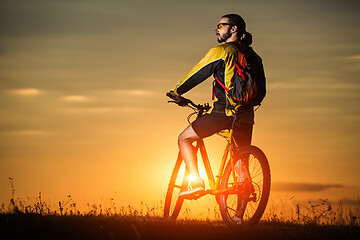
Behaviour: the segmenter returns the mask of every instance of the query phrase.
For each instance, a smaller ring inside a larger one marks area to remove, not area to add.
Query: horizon
[[[323,198],[332,201],[347,201],[357,203],[360,195],[360,164],[358,160],[360,136],[360,62],[359,1],[320,0],[296,2],[282,0],[272,3],[265,1],[180,1],[94,1],[16,1],[3,1],[0,5],[0,90],[1,94],[0,151],[0,203],[10,202],[9,177],[14,177],[16,192],[20,198],[31,198],[41,192],[51,201],[58,201],[70,194],[77,201],[85,204],[99,201],[117,194],[121,205],[136,205],[143,201],[152,204],[164,200],[166,189],[177,155],[177,136],[187,125],[186,118],[191,111],[167,103],[166,92],[172,89],[210,49],[218,44],[214,32],[218,20],[226,13],[235,12],[244,17],[248,31],[254,34],[253,48],[263,59],[267,81],[267,95],[255,116],[253,144],[260,147],[268,157],[272,174],[272,200],[294,198],[299,201]],[[213,171],[217,171],[225,144],[220,138],[212,137],[205,140]],[[198,103],[211,102],[212,77],[184,95]]]

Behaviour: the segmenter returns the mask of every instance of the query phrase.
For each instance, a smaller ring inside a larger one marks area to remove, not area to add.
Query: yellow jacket
[[[195,65],[191,71],[177,85],[174,90],[175,94],[182,95],[208,78],[212,75],[217,77],[219,81],[229,89],[233,88],[233,82],[235,71],[235,64],[238,60],[238,53],[235,47],[228,43],[224,43],[213,48],[201,59],[199,63]],[[215,97],[212,108],[209,111],[225,112],[227,116],[233,116],[235,112],[234,109],[235,103],[232,98],[218,82],[214,80],[214,89]],[[244,115],[239,120],[243,122],[253,123],[254,115],[252,107],[241,115]]]

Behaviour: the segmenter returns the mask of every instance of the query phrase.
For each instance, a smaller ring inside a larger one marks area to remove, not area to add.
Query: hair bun
[[[253,38],[252,34],[246,31],[245,30],[244,36],[241,41],[241,42],[245,44],[250,45],[252,44]]]

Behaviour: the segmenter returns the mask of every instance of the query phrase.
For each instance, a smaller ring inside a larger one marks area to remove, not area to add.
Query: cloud
[[[8,24],[0,24],[2,28],[0,35],[5,36],[19,36],[56,35],[87,33],[91,32],[108,31],[114,30],[126,17],[129,13],[121,2],[117,3],[106,3],[95,1],[87,1],[85,5],[83,1],[48,1],[37,0],[33,1],[12,1],[2,3],[1,11],[2,19]]]
[[[11,131],[3,132],[4,135],[19,136],[41,136],[51,134],[51,132],[36,130],[14,130],[16,131]]]
[[[293,81],[284,82],[286,81],[270,83],[267,84],[269,89],[273,89],[290,90],[295,89],[293,90],[304,91],[315,90],[318,92],[321,90],[334,90],[339,92],[342,90],[359,90],[360,88],[360,84],[357,82],[339,82],[335,79],[313,78],[300,78]]]
[[[360,54],[356,54],[356,55],[349,56],[348,58],[351,60],[355,60],[359,61],[360,59]]]
[[[23,88],[25,89],[20,89],[12,90],[11,92],[14,94],[26,96],[36,95],[40,94],[40,91],[38,89],[34,88]]]
[[[114,108],[110,107],[82,107],[80,108],[64,108],[63,111],[68,112],[70,112],[74,114],[91,113],[109,113],[114,112]]]
[[[146,90],[140,89],[119,89],[114,91],[117,94],[121,94],[135,96],[151,96],[157,94],[153,91]]]
[[[332,188],[345,188],[345,186],[340,184],[320,184],[300,183],[273,183],[272,186],[272,190],[275,191],[287,191],[306,192],[318,192],[326,190]]]
[[[69,95],[62,98],[62,99],[66,101],[73,102],[82,102],[91,100],[87,97],[80,95]]]
[[[339,109],[338,108],[324,107],[307,107],[305,108],[298,108],[295,110],[303,113],[316,114],[337,114],[339,113]]]
[[[104,106],[106,107],[92,107],[72,108],[64,108],[63,111],[68,112],[81,114],[84,113],[91,113],[89,114],[96,113],[114,113],[118,112],[135,113],[146,111],[146,109],[139,107],[130,107],[132,106],[126,107],[108,107]]]

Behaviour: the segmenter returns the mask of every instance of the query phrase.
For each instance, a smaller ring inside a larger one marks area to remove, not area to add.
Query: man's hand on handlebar
[[[186,106],[188,103],[188,101],[182,97],[175,94],[174,91],[171,91],[166,94],[166,95],[172,99],[173,99],[175,103],[176,103],[180,106]]]
[[[196,104],[189,99],[177,95],[172,91],[169,92],[165,94],[170,98],[174,100],[172,101],[167,101],[169,102],[173,102],[182,107],[187,106],[191,108],[196,112],[201,115],[205,112],[209,111],[210,107],[208,103],[204,104],[205,105]]]

